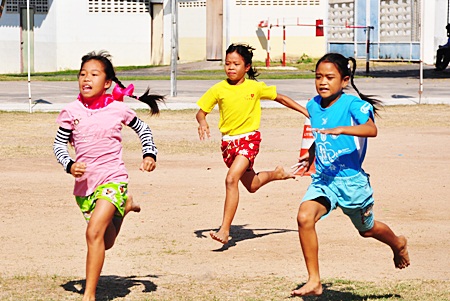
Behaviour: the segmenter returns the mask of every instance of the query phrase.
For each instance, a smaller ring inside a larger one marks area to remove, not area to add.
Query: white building
[[[25,72],[29,60],[31,70],[37,72],[53,71],[79,68],[81,56],[90,51],[105,49],[112,53],[114,66],[170,64],[173,29],[177,28],[179,62],[210,60],[222,60],[227,45],[234,42],[245,42],[256,48],[254,60],[265,61],[270,49],[270,60],[280,61],[284,54],[287,59],[298,59],[304,54],[313,57],[319,57],[327,51],[336,51],[361,58],[366,57],[366,28],[370,26],[370,59],[420,60],[420,44],[422,40],[424,63],[433,64],[437,46],[446,42],[445,26],[448,21],[448,0],[429,0],[423,6],[420,0],[209,0],[29,0],[30,30],[28,36],[27,25],[27,0],[0,0],[5,6],[0,14],[0,73],[14,73]],[[316,20],[323,20],[325,36],[316,36]],[[175,10],[171,7],[171,3],[178,3]],[[28,39],[30,48],[28,61]]]
[[[113,56],[114,65],[145,65],[163,63],[162,54],[157,51],[164,48],[158,44],[162,44],[163,36],[159,32],[164,26],[163,5],[162,1],[157,1],[77,0],[30,0],[30,61],[31,69],[36,72],[72,69],[78,69],[81,61],[81,56],[92,50],[108,50]],[[6,0],[6,6],[0,19],[0,56],[2,60],[0,67],[0,73],[9,72],[13,73],[26,71],[28,42],[26,0]],[[153,41],[154,47],[151,47]]]
[[[329,51],[338,52],[348,56],[353,55],[360,58],[369,55],[372,60],[391,60],[420,61],[421,51],[423,51],[423,61],[427,64],[434,64],[436,50],[440,44],[445,44],[447,40],[445,27],[449,21],[448,12],[450,1],[445,0],[421,0],[329,0],[327,42]],[[371,47],[367,48],[366,42],[369,38]]]

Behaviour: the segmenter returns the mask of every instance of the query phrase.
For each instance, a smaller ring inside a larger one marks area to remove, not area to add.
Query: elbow
[[[203,110],[204,109],[199,109],[196,115],[198,117],[205,117],[208,113]]]
[[[199,123],[201,119],[202,121],[205,117],[204,112],[203,114],[202,110],[199,110],[196,115],[196,119]]]

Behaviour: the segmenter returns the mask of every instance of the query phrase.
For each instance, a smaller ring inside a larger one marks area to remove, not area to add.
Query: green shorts
[[[127,183],[123,182],[118,183],[114,183],[110,182],[99,186],[96,189],[91,195],[87,196],[80,197],[75,195],[76,201],[84,216],[88,223],[94,210],[98,199],[103,199],[108,201],[114,205],[117,209],[115,215],[119,217],[123,217],[125,213],[125,205],[128,197],[127,194]]]

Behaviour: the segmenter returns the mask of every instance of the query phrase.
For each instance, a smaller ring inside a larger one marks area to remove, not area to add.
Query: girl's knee
[[[359,231],[359,235],[364,238],[370,237],[367,235],[367,233],[369,231],[364,231],[364,232]]]
[[[246,187],[247,191],[250,193],[256,193],[254,192],[258,191],[259,187],[249,186],[251,187]]]
[[[314,225],[315,223],[314,215],[310,212],[306,210],[302,210],[300,207],[300,209],[297,216],[297,223],[299,227],[305,227]]]
[[[365,226],[370,229],[360,230],[358,230],[361,237],[366,238],[370,238],[375,236],[380,232],[380,228],[379,225],[381,224],[376,221],[374,221],[373,224],[369,224]]]
[[[234,186],[238,185],[239,180],[240,179],[235,176],[236,175],[229,174],[226,177],[225,181],[225,185],[228,187],[230,186]]]
[[[105,250],[109,250],[110,249],[114,246],[115,242],[115,238],[112,239],[110,238],[106,239],[105,239],[104,245],[105,243]]]
[[[329,208],[320,202],[315,200],[307,201],[301,203],[298,213],[297,218],[297,222],[299,227],[310,227],[314,226],[317,221],[324,215],[328,212]]]
[[[359,231],[359,235],[364,238],[368,238],[373,237],[373,233],[371,228],[370,230],[363,231]]]
[[[88,225],[88,228],[86,230],[86,235],[85,233],[86,239],[88,243],[96,241],[103,238],[103,233],[98,229],[93,227],[89,227]]]

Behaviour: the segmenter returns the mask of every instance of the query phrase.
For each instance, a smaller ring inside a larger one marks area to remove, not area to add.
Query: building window
[[[397,41],[395,42],[403,41],[418,41],[420,38],[419,24],[420,12],[420,1],[416,0],[395,0],[383,1],[380,1],[380,41]]]
[[[46,0],[29,0],[29,6],[33,8],[34,8],[34,13],[37,14],[47,14],[48,12],[48,1]],[[6,3],[6,13],[19,13],[19,8],[22,7],[26,7],[27,4],[27,0],[8,0]]]
[[[320,5],[320,0],[235,0],[236,5],[245,6],[294,6],[315,5]]]
[[[182,2],[178,2],[179,7],[182,8],[189,8],[202,7],[206,7],[206,1],[180,1]],[[226,1],[228,0],[224,0]]]
[[[150,0],[89,0],[88,5],[88,12],[93,13],[150,13]]]
[[[354,25],[354,1],[330,0],[329,2],[328,25],[329,23],[328,32],[328,38],[330,42],[352,42],[354,39],[354,30],[350,28],[346,28],[346,25]]]

